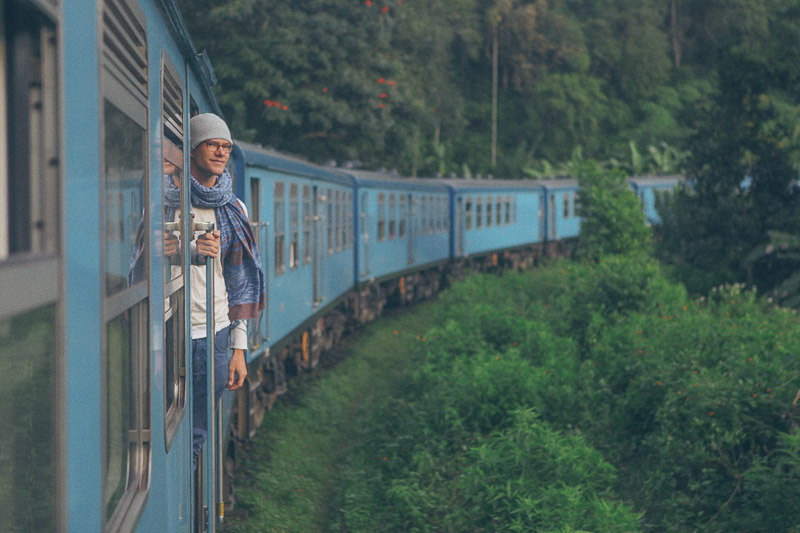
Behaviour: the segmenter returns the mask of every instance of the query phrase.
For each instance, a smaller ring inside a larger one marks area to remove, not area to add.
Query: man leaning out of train
[[[247,371],[244,353],[247,347],[247,319],[255,318],[265,306],[265,278],[255,238],[250,226],[245,204],[234,195],[231,177],[226,167],[233,143],[229,128],[221,118],[211,112],[194,116],[190,123],[191,147],[191,203],[195,222],[211,222],[215,224],[213,232],[200,233],[192,245],[191,312],[193,412],[193,466],[197,467],[197,455],[208,435],[207,393],[206,388],[207,350],[206,273],[205,260],[201,256],[209,256],[219,259],[214,262],[215,397],[218,402],[225,387],[233,391],[243,386]],[[234,353],[228,361],[229,346]]]

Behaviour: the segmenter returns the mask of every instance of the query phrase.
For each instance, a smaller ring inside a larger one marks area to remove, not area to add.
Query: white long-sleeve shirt
[[[206,306],[206,276],[207,268],[205,264],[199,265],[191,265],[191,333],[192,339],[207,338]],[[214,262],[214,289],[215,333],[231,325],[228,315],[228,296],[222,270],[222,261],[217,257]],[[231,331],[231,348],[247,350],[247,324],[245,320],[236,320]],[[211,208],[204,208],[192,207],[196,222],[212,222],[216,225],[215,210]],[[197,256],[195,239],[191,243],[192,258]]]

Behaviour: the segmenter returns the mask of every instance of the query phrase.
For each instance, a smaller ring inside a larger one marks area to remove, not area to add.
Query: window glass
[[[481,228],[483,225],[483,198],[478,196],[477,200],[476,213],[476,228]]]
[[[298,267],[299,261],[299,206],[298,185],[291,182],[289,192],[290,210],[289,214],[290,222],[289,266],[290,270]]]
[[[406,231],[406,223],[407,213],[406,202],[406,198],[405,194],[399,195],[398,220],[398,235],[401,239],[405,237]]]
[[[285,184],[279,181],[274,184],[274,224],[275,228],[274,233],[274,248],[275,274],[280,275],[284,273],[286,269],[285,240],[286,225],[286,216],[285,207],[286,203],[285,194]]]
[[[487,227],[489,227],[493,225],[493,201],[492,197],[488,197],[486,200],[487,222]]]
[[[55,304],[0,321],[0,421],[6,429],[0,433],[0,448],[2,455],[0,462],[0,531],[56,531],[56,525],[55,413],[54,380],[54,368]]]
[[[384,241],[386,238],[386,201],[384,193],[378,193],[378,241]]]
[[[64,361],[61,343],[57,343],[60,257],[59,242],[59,191],[61,187],[61,172],[59,158],[59,61],[57,17],[48,15],[31,2],[0,1],[0,423],[3,429],[0,433],[0,531],[57,531],[59,521],[57,500],[61,496],[57,460],[59,435],[56,430],[58,406],[55,390],[59,370],[57,361]]]
[[[466,206],[465,211],[466,215],[465,224],[465,229],[468,230],[472,229],[472,199],[467,197],[466,202]]]
[[[310,191],[310,185],[304,185],[302,193],[303,207],[302,221],[303,243],[303,264],[310,264],[311,260],[310,224],[311,214]]]
[[[327,218],[326,222],[327,228],[327,239],[328,247],[327,249],[328,255],[332,255],[334,250],[334,238],[333,234],[335,221],[334,220],[333,197],[331,189],[328,189],[326,198],[327,206]]]
[[[165,425],[168,448],[176,433],[185,404],[186,383],[185,330],[186,323],[184,277],[185,267],[185,256],[182,237],[182,224],[185,205],[183,186],[184,180],[184,139],[183,94],[176,70],[164,53],[162,60],[162,185],[163,204],[162,219],[163,228],[161,233],[162,239],[164,279],[164,348],[165,374]]]

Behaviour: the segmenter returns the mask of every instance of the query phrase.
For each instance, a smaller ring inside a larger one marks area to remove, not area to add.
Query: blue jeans
[[[193,469],[197,469],[197,455],[208,436],[207,380],[207,338],[192,339],[192,357],[193,441]],[[230,328],[226,327],[215,334],[215,400],[219,402],[228,379],[228,351],[230,339]]]

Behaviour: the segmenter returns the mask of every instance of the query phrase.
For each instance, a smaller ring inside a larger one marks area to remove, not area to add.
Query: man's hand
[[[197,250],[198,254],[217,258],[218,256],[220,248],[220,230],[213,230],[213,232],[207,232],[200,235],[197,239]]]
[[[244,355],[244,350],[240,349],[234,349],[232,357],[229,364],[229,378],[226,387],[232,391],[237,389],[243,386],[247,373],[247,368]],[[238,380],[236,379],[238,375]]]

